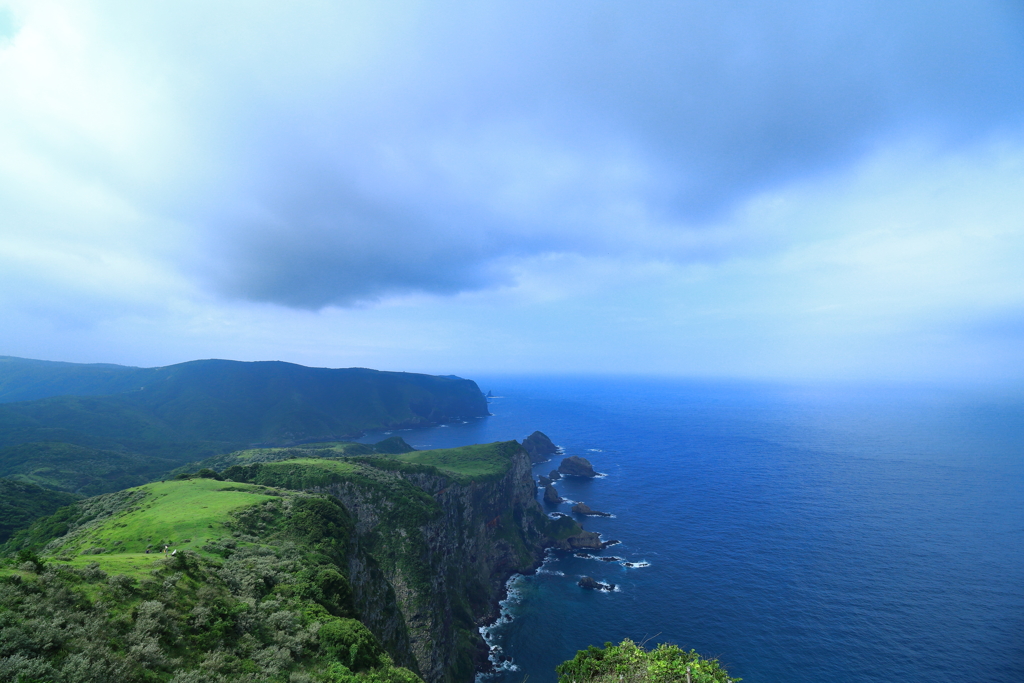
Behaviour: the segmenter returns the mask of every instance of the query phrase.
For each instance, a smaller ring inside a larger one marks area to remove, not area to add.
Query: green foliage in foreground
[[[0,682],[221,683],[248,681],[283,683],[423,683],[412,671],[395,666],[373,635],[356,619],[345,566],[354,524],[345,509],[332,498],[201,478],[163,483],[83,501],[34,524],[0,564]],[[174,556],[138,552],[145,543],[172,537],[179,550]],[[102,541],[108,548],[97,554],[81,548]],[[189,519],[191,509],[205,526]],[[181,549],[201,543],[199,550]]]
[[[686,683],[689,668],[691,683],[725,683],[742,680],[730,678],[717,659],[704,659],[693,650],[685,651],[675,645],[661,644],[649,651],[626,638],[619,646],[607,642],[604,648],[590,647],[586,650],[579,651],[573,659],[562,663],[556,669],[560,683]]]

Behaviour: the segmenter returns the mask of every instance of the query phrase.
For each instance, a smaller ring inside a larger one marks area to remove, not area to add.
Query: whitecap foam
[[[537,569],[536,574],[541,575],[548,575],[561,577],[565,576],[564,572],[557,570],[550,570],[543,567]]]
[[[497,673],[519,671],[519,668],[510,657],[506,656],[503,649],[497,642],[498,638],[497,630],[513,621],[512,607],[522,601],[522,594],[518,587],[525,577],[519,574],[515,574],[506,581],[506,597],[499,601],[499,615],[495,621],[490,624],[479,627],[479,632],[489,648],[488,659],[493,667],[493,671],[477,673],[476,679],[478,683],[492,677]]]
[[[585,449],[589,452],[605,452],[601,449],[595,448],[591,448],[589,449]]]
[[[634,562],[628,561],[622,561],[621,563],[623,567],[630,568],[640,568],[649,567],[650,563],[643,561]]]

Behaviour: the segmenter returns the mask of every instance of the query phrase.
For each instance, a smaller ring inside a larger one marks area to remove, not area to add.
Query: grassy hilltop
[[[293,449],[257,449],[235,454],[236,463],[221,474],[208,470],[76,502],[18,532],[3,549],[7,559],[0,570],[0,680],[109,681],[387,681],[417,683],[417,661],[409,658],[402,614],[408,608],[386,577],[421,578],[423,591],[430,592],[434,578],[423,554],[433,552],[421,530],[444,521],[446,512],[441,500],[406,479],[426,476],[451,490],[462,481],[465,491],[502,479],[521,455],[515,442],[434,451],[345,455],[347,444],[328,444],[308,449],[304,456],[273,460]],[[373,503],[374,528],[359,530],[360,520],[336,497],[318,491],[331,486],[349,487],[365,505]],[[452,594],[442,600],[463,605],[466,634],[475,631],[469,597]],[[399,628],[381,640],[363,622],[381,626],[399,616]],[[456,681],[468,678],[474,667],[471,647],[459,667]]]

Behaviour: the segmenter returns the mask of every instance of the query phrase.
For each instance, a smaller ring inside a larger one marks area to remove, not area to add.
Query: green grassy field
[[[518,443],[513,441],[474,445],[456,448],[413,452],[390,456],[394,459],[409,463],[432,466],[463,483],[473,480],[483,481],[501,477],[508,471],[512,463],[512,455],[521,448]]]
[[[168,544],[171,549],[189,549],[209,556],[202,546],[227,534],[224,524],[229,521],[231,511],[280,497],[271,494],[269,489],[255,485],[222,482],[210,479],[194,479],[149,484],[135,489],[148,494],[140,503],[105,520],[96,526],[71,535],[68,543],[52,553],[61,558],[71,558],[66,562],[74,566],[83,566],[96,561],[102,570],[114,574],[137,574],[147,572],[154,562],[163,558],[163,547]],[[103,553],[81,554],[94,548],[104,548]]]

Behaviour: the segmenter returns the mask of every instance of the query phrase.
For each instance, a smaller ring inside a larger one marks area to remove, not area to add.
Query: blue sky
[[[0,3],[0,325],[0,355],[154,366],[210,357],[462,374],[510,372],[625,373],[764,378],[1021,381],[1024,370],[1024,11],[1016,2],[649,2],[135,3],[30,1]]]

